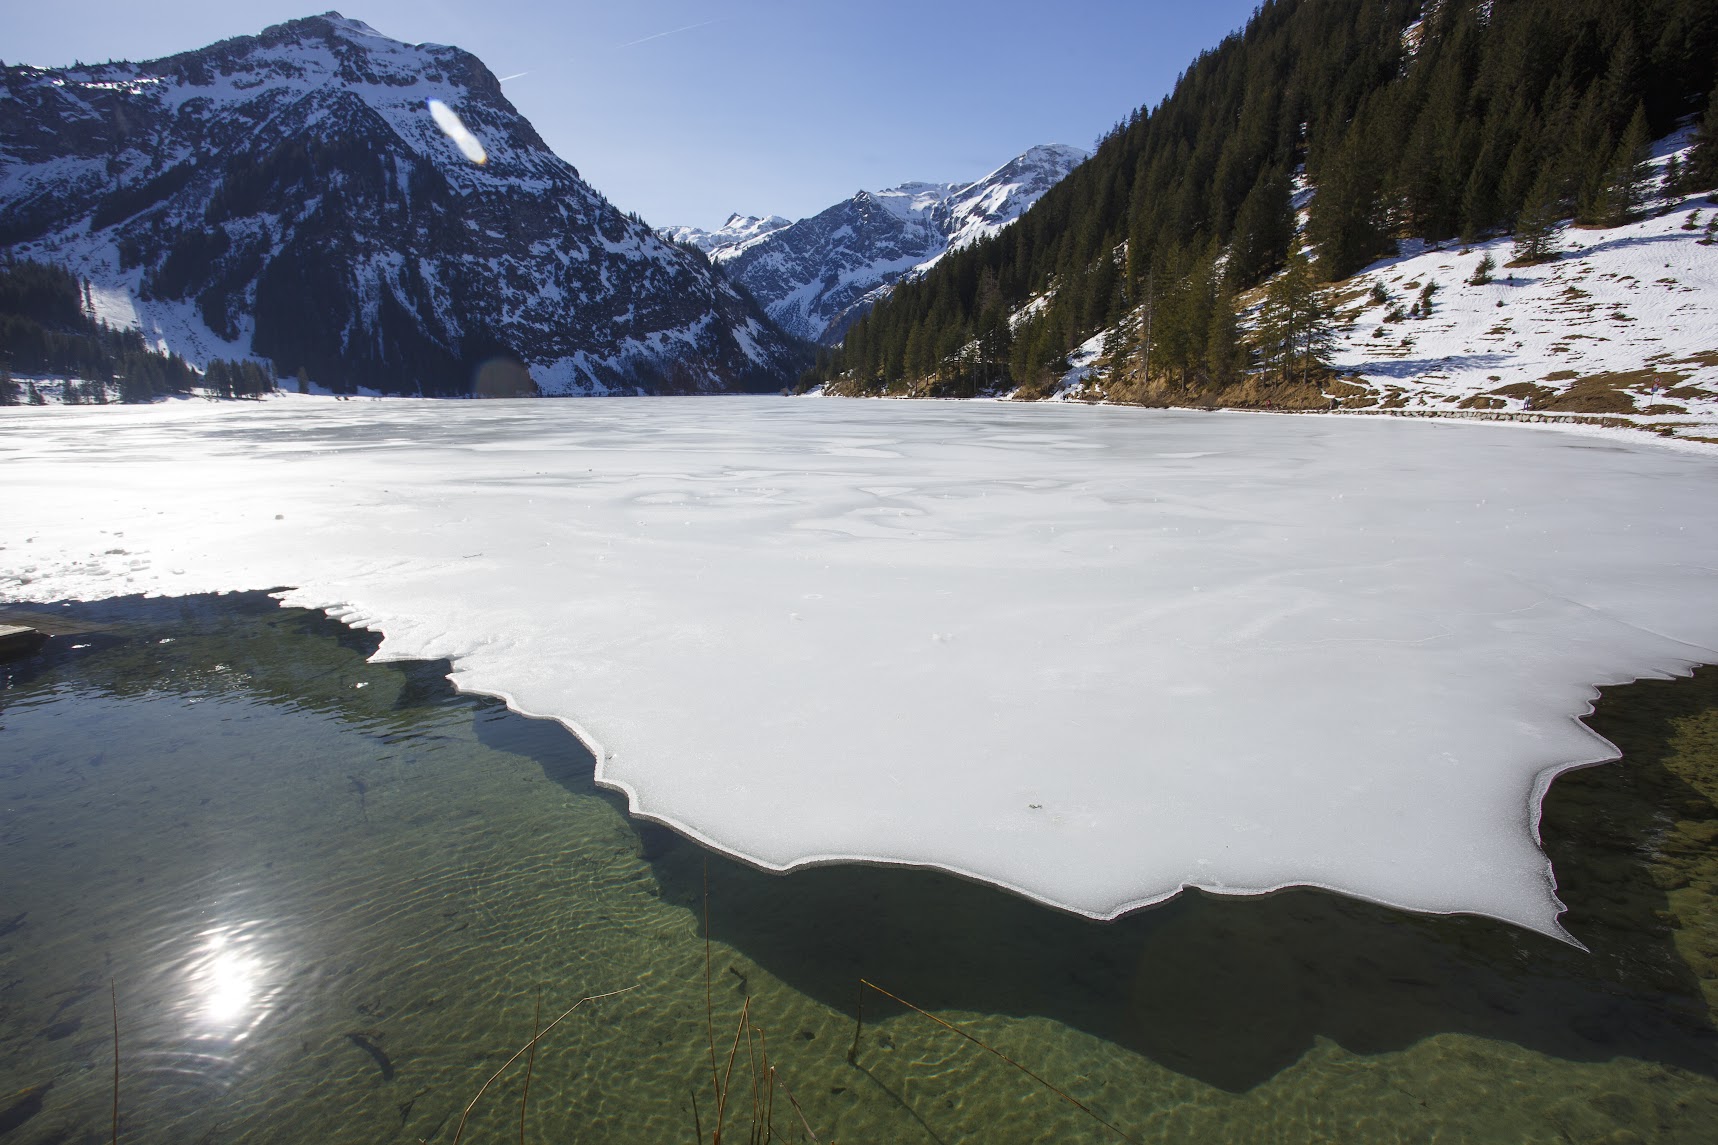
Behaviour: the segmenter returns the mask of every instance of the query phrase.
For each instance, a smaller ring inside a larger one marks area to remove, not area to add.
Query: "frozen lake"
[[[310,403],[0,412],[6,503],[0,599],[33,600],[288,587],[283,599],[386,634],[378,658],[452,659],[458,685],[564,721],[594,750],[599,782],[626,792],[634,811],[771,870],[849,859],[940,867],[1091,917],[1109,917],[1193,886],[1233,894],[1306,884],[1412,910],[1479,913],[1555,934],[1560,906],[1536,833],[1541,794],[1556,772],[1615,754],[1579,722],[1600,685],[1718,660],[1718,456],[1615,438],[1466,424],[1091,408],[762,399],[643,399],[528,403]]]

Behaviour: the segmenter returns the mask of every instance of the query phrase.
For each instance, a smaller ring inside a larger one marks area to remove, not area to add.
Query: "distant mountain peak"
[[[806,339],[833,344],[859,315],[904,277],[922,272],[948,252],[995,233],[1010,223],[1086,157],[1085,151],[1061,143],[1034,146],[981,178],[968,183],[907,182],[879,190],[864,189],[819,214],[791,223],[775,215],[766,219],[736,214],[716,232],[685,227],[664,229],[665,237],[695,245],[742,283],[780,325]]]
[[[763,217],[746,215],[737,212],[730,215],[722,227],[712,231],[687,226],[664,228],[658,233],[673,242],[694,246],[713,258],[717,258],[717,252],[732,252],[790,225],[790,220],[776,215]]]

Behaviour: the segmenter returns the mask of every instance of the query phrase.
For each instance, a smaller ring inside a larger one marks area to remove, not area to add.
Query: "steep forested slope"
[[[1410,237],[1440,242],[1568,217],[1596,225],[1621,222],[1637,213],[1647,143],[1707,106],[1718,61],[1718,0],[1269,0],[1241,31],[1195,61],[1163,102],[1117,126],[1094,154],[1007,231],[955,254],[873,310],[806,377],[857,393],[896,389],[951,395],[1042,384],[1069,351],[1099,330],[1121,327],[1134,340],[1145,378],[1173,376],[1183,385],[1224,385],[1258,362],[1236,324],[1236,297],[1294,263],[1291,285],[1346,277]],[[1708,126],[1689,166],[1673,177],[1687,188],[1718,184],[1718,151]]]
[[[93,317],[88,285],[61,267],[24,260],[0,261],[0,405],[45,404],[48,399],[31,375],[56,375],[58,380],[48,388],[59,401],[105,403],[113,396],[124,402],[147,402],[167,394],[189,395],[199,386],[211,397],[254,397],[275,389],[273,373],[253,362],[212,360],[202,377],[179,355],[149,346],[137,329],[116,329]],[[13,376],[14,371],[27,376],[22,383]]]

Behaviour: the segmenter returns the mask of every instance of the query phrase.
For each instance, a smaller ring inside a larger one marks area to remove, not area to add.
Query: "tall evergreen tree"
[[[1697,192],[1718,188],[1718,87],[1714,87],[1699,127],[1683,173],[1683,185],[1687,190]]]
[[[1224,386],[1238,379],[1248,366],[1248,355],[1241,337],[1234,293],[1225,276],[1216,276],[1206,333],[1204,370],[1209,381],[1218,386]]]
[[[1283,381],[1307,381],[1328,368],[1335,331],[1333,311],[1321,292],[1313,266],[1305,256],[1299,253],[1291,257],[1284,271],[1268,286],[1255,330],[1255,339],[1263,364]]]
[[[1608,226],[1617,226],[1635,219],[1651,192],[1651,171],[1649,165],[1649,138],[1644,106],[1638,106],[1613,155],[1605,174],[1603,222]]]
[[[1251,188],[1236,214],[1225,273],[1229,281],[1244,289],[1261,282],[1280,268],[1286,259],[1294,236],[1295,223],[1291,200],[1291,186],[1286,170],[1267,170]]]
[[[1307,238],[1318,252],[1318,270],[1327,279],[1338,279],[1354,273],[1385,252],[1390,221],[1384,192],[1384,163],[1372,135],[1386,129],[1366,123],[1349,130],[1320,166],[1318,190],[1309,212]]]
[[[1541,177],[1530,196],[1528,204],[1516,221],[1512,266],[1530,266],[1554,259],[1557,255],[1554,243],[1554,231],[1558,220],[1557,199],[1548,173]]]

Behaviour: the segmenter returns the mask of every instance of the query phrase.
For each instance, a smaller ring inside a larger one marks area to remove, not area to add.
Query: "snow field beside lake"
[[[1351,297],[1381,285],[1388,300],[1381,305],[1362,295],[1341,310],[1353,322],[1337,343],[1336,368],[1359,376],[1383,404],[1415,409],[1524,409],[1528,395],[1496,392],[1525,384],[1558,393],[1585,379],[1613,375],[1636,409],[1626,415],[1643,423],[1688,421],[1689,429],[1709,436],[1718,422],[1718,246],[1701,245],[1705,225],[1718,207],[1696,198],[1668,214],[1604,231],[1562,227],[1553,241],[1564,254],[1553,262],[1525,268],[1508,268],[1513,243],[1505,237],[1463,251],[1453,247],[1382,263],[1343,285]],[[1391,312],[1408,313],[1427,284],[1436,284],[1430,317],[1386,321]],[[1483,258],[1496,264],[1489,284],[1471,281]]]
[[[394,402],[25,409],[0,411],[0,463],[9,489],[0,557],[0,600],[37,600],[292,586],[282,598],[385,633],[379,658],[451,658],[457,684],[572,725],[599,755],[599,779],[628,793],[635,810],[766,868],[858,860],[942,867],[1093,917],[1108,917],[1195,886],[1233,894],[1312,884],[1412,910],[1479,913],[1559,934],[1553,877],[1535,842],[1539,797],[1557,771],[1615,754],[1577,721],[1602,685],[1718,660],[1718,452],[1520,428],[1425,422],[981,403],[793,402],[765,398],[452,403]]]
[[[1371,394],[1378,407],[1426,411],[1557,409],[1559,393],[1585,392],[1588,402],[1562,403],[1568,411],[1612,415],[1677,436],[1713,437],[1718,427],[1718,254],[1705,229],[1718,207],[1709,196],[1650,201],[1642,219],[1612,228],[1582,228],[1566,221],[1552,232],[1553,262],[1513,268],[1514,240],[1504,235],[1465,247],[1417,245],[1338,286],[1342,324],[1333,363]],[[1653,144],[1650,185],[1659,187],[1671,158],[1686,164],[1694,133],[1686,128]],[[1414,305],[1429,286],[1433,289],[1431,313],[1413,317]],[[1476,273],[1487,257],[1494,264],[1489,277]],[[1369,293],[1378,287],[1386,296],[1382,303]]]

